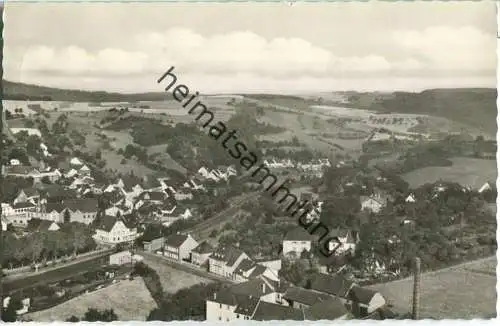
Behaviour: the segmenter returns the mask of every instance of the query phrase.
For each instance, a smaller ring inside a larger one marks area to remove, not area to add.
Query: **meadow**
[[[477,189],[483,185],[487,181],[495,181],[497,177],[497,169],[495,160],[490,160],[458,157],[451,159],[454,165],[447,167],[426,167],[412,171],[403,175],[403,179],[409,183],[411,187],[415,188],[427,183],[432,183],[440,180],[452,182],[457,182],[465,186],[470,186]]]
[[[28,313],[23,317],[40,322],[63,321],[72,316],[81,318],[89,308],[96,308],[100,310],[109,309],[114,309],[119,321],[128,321],[132,320],[145,321],[150,311],[156,307],[156,303],[152,298],[141,277],[130,280],[122,280],[117,283],[104,288],[75,298],[49,309],[32,313]]]
[[[460,318],[468,319],[477,318],[488,318],[495,314],[496,308],[496,278],[495,274],[496,264],[496,257],[491,257],[435,271],[421,274],[420,319],[428,318],[439,319],[451,318],[455,319]],[[405,313],[411,311],[413,284],[413,278],[408,278],[387,283],[373,285],[369,287],[380,292],[398,313]]]

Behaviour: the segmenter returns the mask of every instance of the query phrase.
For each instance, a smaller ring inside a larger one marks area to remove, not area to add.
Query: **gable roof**
[[[234,312],[234,313],[239,314],[241,314],[247,316],[252,316],[253,313],[259,302],[259,298],[251,297],[243,297],[243,296],[238,299],[238,304]]]
[[[296,227],[288,232],[287,233],[284,238],[285,241],[311,241],[313,240],[313,236],[304,229],[305,228],[300,227]]]
[[[355,283],[348,280],[339,274],[332,276],[324,274],[318,274],[313,280],[311,284],[311,289],[321,292],[345,298],[351,288]]]
[[[220,247],[208,257],[214,259],[221,261],[223,261],[229,266],[233,266],[234,264],[237,260],[244,252],[237,248],[232,246],[229,246],[225,247]]]
[[[28,187],[30,188],[25,188],[20,190],[18,195],[23,191],[26,196],[29,197],[39,196],[38,190],[32,187]]]
[[[187,240],[188,236],[189,235],[181,234],[173,234],[175,235],[168,236],[165,240],[165,245],[172,247],[178,248],[179,247]]]
[[[236,268],[235,271],[235,273],[243,273],[248,271],[256,265],[252,260],[244,258]]]
[[[30,202],[20,202],[15,204],[14,205],[13,203],[12,208],[17,209],[23,208],[36,207],[36,205],[35,205]]]
[[[93,198],[84,198],[80,199],[63,200],[63,205],[72,211],[89,212],[97,212],[98,208],[98,203],[97,199]]]
[[[139,195],[139,199],[157,201],[162,201],[166,199],[167,198],[167,194],[165,192],[159,191],[144,191]],[[149,196],[149,199],[145,199],[146,195]]]
[[[142,187],[142,180],[139,178],[135,176],[128,175],[126,176],[122,176],[122,177],[117,180],[119,180],[121,179],[124,185],[125,190],[129,191],[133,189],[134,186],[139,185]]]
[[[312,306],[317,303],[328,300],[332,298],[332,296],[327,294],[294,286],[290,286],[286,291],[283,296],[283,298],[309,306]]]
[[[305,320],[332,320],[337,319],[349,313],[346,307],[339,298],[335,297],[330,297],[329,299],[322,301],[318,302],[309,308],[305,310]]]
[[[98,226],[97,225],[97,229],[103,230],[107,232],[110,232],[118,220],[116,217],[108,215],[106,215],[102,217],[100,222]]]
[[[51,213],[51,212],[55,211],[59,213],[61,213],[65,208],[65,206],[61,203],[47,203],[46,206],[46,211],[47,213]]]
[[[279,320],[304,320],[304,315],[302,311],[291,307],[274,304],[263,301],[260,301],[257,307],[253,316],[254,320],[262,321]]]
[[[207,241],[203,241],[196,247],[192,250],[192,252],[200,254],[205,254],[212,253],[214,250],[213,246],[208,243]]]
[[[378,292],[370,289],[357,286],[354,286],[349,293],[348,298],[352,300],[353,301],[367,305],[369,304],[372,299]]]
[[[249,276],[250,279],[255,278],[263,274],[267,269],[267,267],[260,264],[256,264],[254,269],[252,272]],[[270,279],[269,281],[271,281]],[[267,280],[267,277],[266,278]]]
[[[256,297],[261,297],[268,294],[272,293],[275,291],[274,287],[261,278],[256,278],[246,282],[240,283],[235,284],[230,287],[232,293],[249,296]]]

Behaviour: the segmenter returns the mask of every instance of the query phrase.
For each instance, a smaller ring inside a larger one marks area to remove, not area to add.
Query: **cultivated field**
[[[141,277],[133,280],[124,280],[97,291],[82,295],[52,308],[42,311],[27,314],[26,317],[35,321],[45,322],[52,321],[63,321],[73,315],[79,318],[83,317],[84,313],[90,308],[96,308],[100,310],[109,309],[113,309],[120,321],[138,320],[145,321],[150,311],[157,307],[155,302],[151,297]]]
[[[443,319],[448,318],[464,318],[468,319],[477,318],[490,318],[496,312],[496,256],[432,272],[424,273],[421,278],[420,314],[422,319],[427,318]],[[395,310],[401,313],[411,312],[413,284],[413,278],[409,278],[382,284],[369,286],[381,292],[388,301],[388,303],[393,305]]]
[[[469,185],[476,189],[480,187],[487,181],[495,181],[497,177],[497,169],[495,160],[488,160],[469,158],[452,158],[453,165],[448,167],[428,167],[416,170],[403,175],[402,177],[409,183],[411,187],[417,187],[426,183],[432,183],[441,179],[441,180],[453,182],[457,182],[465,186]]]
[[[186,288],[201,283],[208,283],[212,282],[211,280],[176,269],[169,266],[157,260],[148,259],[148,257],[144,257],[144,262],[149,266],[155,270],[159,276],[164,292],[171,293],[175,293],[181,289]]]

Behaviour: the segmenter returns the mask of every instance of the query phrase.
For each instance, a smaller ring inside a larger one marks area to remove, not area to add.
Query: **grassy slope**
[[[426,114],[446,118],[472,127],[479,128],[493,135],[496,134],[497,127],[496,122],[497,111],[496,104],[497,93],[495,89],[483,88],[465,88],[461,89],[436,89],[426,90],[420,93],[396,92],[389,96],[372,93],[360,93],[350,94],[350,102],[353,107],[376,110],[380,112],[392,112],[412,114]]]
[[[22,99],[62,101],[85,102],[94,102],[147,101],[162,101],[171,98],[170,94],[162,92],[129,94],[113,93],[98,91],[91,91],[71,90],[47,87],[35,85],[20,83],[3,80],[4,99],[9,100]]]

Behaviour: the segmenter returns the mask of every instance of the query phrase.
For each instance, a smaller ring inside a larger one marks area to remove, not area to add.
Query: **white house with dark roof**
[[[68,211],[69,213],[70,220],[65,222],[77,222],[85,224],[89,224],[93,222],[97,214],[98,208],[98,203],[97,199],[93,198],[82,198],[78,199],[65,200],[61,203],[65,207],[65,211]],[[66,217],[67,213],[63,212],[63,217]]]
[[[209,256],[213,253],[214,249],[207,241],[203,241],[196,247],[191,251],[192,256],[191,257],[191,262],[196,265],[200,266],[208,262]]]
[[[234,279],[238,282],[245,282],[249,280],[257,278],[261,276],[265,276],[269,280],[275,281],[279,281],[278,272],[266,266],[260,264],[250,259],[243,259],[240,263],[236,268],[234,274],[235,278]]]
[[[21,203],[22,202],[30,202],[36,205],[39,201],[40,199],[40,195],[36,188],[31,187],[29,188],[21,189],[16,197],[13,202],[13,204]]]
[[[136,228],[131,226],[127,226],[123,220],[114,216],[105,215],[102,220],[99,226],[97,226],[96,231],[93,237],[96,242],[104,244],[114,245],[119,243],[130,242],[134,241],[139,235]]]
[[[206,319],[208,322],[219,321],[229,322],[239,320],[256,320],[260,321],[283,320],[295,320],[299,321],[348,319],[350,315],[344,304],[340,299],[327,295],[308,290],[303,290],[309,295],[296,295],[295,299],[309,303],[299,308],[280,298],[281,293],[285,293],[285,287],[282,287],[280,283],[268,281],[265,277],[260,277],[247,282],[235,284],[222,289],[206,299]]]
[[[304,228],[300,227],[296,227],[288,232],[285,236],[283,240],[283,256],[296,255],[298,258],[304,250],[310,253],[313,239],[314,239],[312,235],[305,230]]]
[[[214,251],[209,257],[209,272],[228,278],[233,279],[235,278],[234,273],[237,267],[243,259],[249,259],[249,256],[238,248],[231,246],[223,246]]]
[[[164,250],[163,254],[167,257],[177,260],[191,260],[191,251],[196,248],[200,244],[190,235],[180,234],[176,234],[170,236],[165,239]]]

